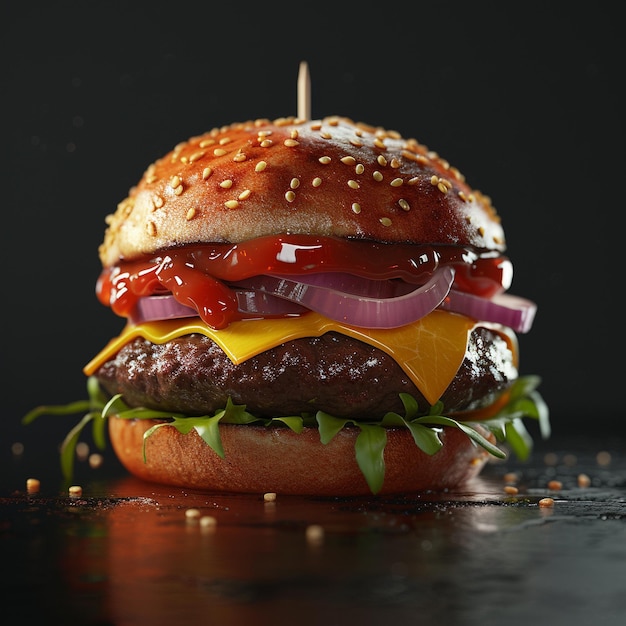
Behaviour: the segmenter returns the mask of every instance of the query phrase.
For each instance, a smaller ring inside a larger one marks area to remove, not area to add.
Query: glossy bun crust
[[[143,456],[143,434],[157,422],[150,420],[129,420],[111,417],[109,421],[110,441],[120,461],[130,473],[146,481],[214,492],[258,493],[275,492],[280,495],[329,496],[369,496],[371,492],[356,462],[354,447],[358,429],[343,429],[327,444],[321,444],[317,429],[307,428],[298,435],[286,427],[219,425],[225,456],[223,460],[202,440],[195,430],[183,435],[172,427],[161,427],[146,440],[146,460]],[[479,474],[489,455],[456,428],[444,428],[441,437],[444,445],[437,454],[430,456],[418,449],[408,429],[388,429],[388,439],[385,451],[385,480],[380,494],[400,494],[431,490],[439,491],[461,487]]]
[[[457,169],[413,139],[404,139],[397,133],[334,116],[320,120],[306,121],[289,118],[272,121],[259,120],[229,125],[190,139],[148,167],[140,181],[107,219],[108,228],[99,252],[103,266],[111,266],[122,260],[131,260],[159,250],[196,243],[238,242],[260,236],[287,233],[333,236],[391,242],[469,245],[482,249],[504,251],[505,242],[500,220],[487,197],[469,187]]]

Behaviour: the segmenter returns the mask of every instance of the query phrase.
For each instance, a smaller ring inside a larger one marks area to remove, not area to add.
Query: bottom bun
[[[150,420],[130,420],[111,417],[108,422],[111,444],[122,465],[132,474],[146,481],[200,490],[237,493],[275,493],[289,495],[324,496],[351,496],[372,495],[355,459],[355,441],[360,429],[344,428],[327,444],[321,443],[317,428],[305,428],[300,435],[285,427],[219,425],[225,458],[221,458],[205,443],[195,430],[183,435],[173,427],[161,427],[145,441],[145,461],[143,434],[157,422]],[[380,494],[397,494],[432,490],[437,491],[458,488],[479,474],[488,459],[488,453],[455,428],[444,428],[440,438],[444,444],[439,452],[431,456],[421,451],[416,445],[408,429],[388,429],[385,451],[385,479]]]

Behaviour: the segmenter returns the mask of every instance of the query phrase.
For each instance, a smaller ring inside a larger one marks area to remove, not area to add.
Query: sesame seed
[[[398,187],[402,185],[404,181],[400,178],[394,178],[390,183],[391,186],[394,187]]]
[[[185,517],[188,519],[197,519],[199,518],[201,514],[199,509],[195,508],[190,508],[185,510]]]
[[[169,182],[170,188],[175,189],[181,185],[181,181],[179,176],[177,175],[173,175],[175,176],[172,176]]]
[[[329,164],[331,161],[331,157],[326,156],[322,156],[324,157],[319,158],[319,162],[324,165]]]
[[[203,169],[202,176],[203,180],[205,180],[209,178],[212,174],[213,172],[212,168],[208,167],[207,167]]]
[[[341,162],[347,165],[352,165],[356,164],[356,160],[354,157],[350,156],[345,156],[340,159]]]
[[[267,163],[264,161],[260,161],[256,164],[255,168],[255,172],[261,172],[265,170],[267,166]]]
[[[419,178],[417,177],[411,177],[407,182],[408,185],[414,185],[418,184],[419,180]]]
[[[93,453],[88,456],[88,461],[90,468],[95,469],[101,467],[104,461],[104,457],[98,453]]]
[[[419,161],[419,155],[417,155],[412,152],[407,150],[403,150],[401,154],[405,158],[412,161],[417,162]]]
[[[285,198],[288,202],[292,202],[294,201],[296,196],[294,192],[290,190],[285,193]]]
[[[538,505],[543,508],[549,508],[554,506],[554,499],[549,497],[547,497],[539,500]]]
[[[351,179],[347,181],[348,186],[353,189],[359,189],[360,187],[359,183],[356,181]]]
[[[361,208],[360,204],[355,202],[351,206],[352,210],[355,214],[359,214],[361,212]]]
[[[398,204],[404,211],[408,211],[410,210],[410,206],[407,200],[405,199],[400,199],[398,200]]]
[[[295,189],[299,187],[300,183],[300,179],[293,177],[290,182],[290,187],[291,189]]]
[[[378,137],[374,139],[374,143],[375,147],[382,149],[385,149],[386,147],[384,143],[381,138],[380,140]]]
[[[260,146],[265,148],[269,147],[273,145],[273,141],[269,139],[265,139],[260,142]]]
[[[375,181],[380,182],[383,180],[383,176],[381,172],[377,170],[373,172],[373,175],[372,175]]]
[[[317,177],[313,179],[312,183],[313,187],[319,187],[322,183],[322,179],[319,177]]]
[[[445,194],[447,193],[449,189],[448,188],[441,180],[437,185],[438,190]]]
[[[192,207],[187,212],[186,216],[186,220],[189,221],[193,219],[196,214],[196,209]]]
[[[248,198],[251,194],[251,190],[249,189],[245,189],[247,190],[242,191],[238,197],[239,200],[244,200]]]
[[[360,140],[356,139],[351,139],[350,142],[353,146],[358,147],[362,147],[363,143]]]
[[[209,138],[208,139],[204,139],[198,144],[200,148],[205,148],[215,144],[215,139]]]
[[[437,186],[439,182],[439,177],[435,175],[432,175],[430,181],[432,186]]]
[[[290,137],[293,139],[297,139],[299,135],[298,130],[296,129],[292,129],[290,133]]]
[[[225,149],[221,148],[216,148],[213,152],[214,156],[219,157],[219,156],[223,156],[227,154],[227,152]]]
[[[505,493],[510,494],[508,495],[513,495],[518,494],[519,490],[516,486],[510,485],[506,485],[504,488]]]
[[[287,139],[283,142],[286,147],[294,147],[299,145],[299,143],[297,140],[293,139]]]
[[[243,151],[239,150],[235,155],[233,158],[234,163],[235,162],[244,162],[247,158],[246,154]]]
[[[307,542],[311,544],[319,544],[323,542],[324,536],[324,529],[321,525],[315,524],[311,524],[306,527],[305,533]]]
[[[591,480],[589,476],[586,474],[582,473],[578,475],[577,480],[578,486],[582,488],[586,488],[590,486],[591,484]]]
[[[232,187],[233,183],[234,182],[230,179],[227,179],[219,183],[219,185],[221,188],[228,189]]]
[[[199,518],[199,523],[202,528],[212,528],[216,526],[217,524],[217,519],[213,516],[208,515],[204,515]]]
[[[78,442],[76,446],[76,454],[78,458],[82,461],[86,460],[88,456],[89,452],[89,445],[85,442]]]
[[[557,491],[562,489],[562,482],[557,480],[550,480],[548,483],[548,489]]]
[[[203,150],[195,152],[193,154],[189,156],[189,163],[193,163],[198,160],[202,158],[205,154],[205,153],[206,152]]]
[[[465,178],[461,172],[456,168],[455,167],[451,167],[449,171],[453,175],[455,179],[461,182],[462,182],[466,179]]]
[[[173,190],[175,195],[179,196],[182,194],[183,190],[183,184],[179,185]]]
[[[268,492],[264,494],[263,498],[265,502],[273,502],[277,499],[277,494],[274,492]]]
[[[40,479],[30,478],[26,480],[26,488],[28,493],[34,493],[39,492],[40,488]]]
[[[75,485],[69,487],[68,492],[70,497],[78,497],[82,496],[82,487],[77,485]]]
[[[401,165],[401,164],[400,160],[394,157],[391,161],[390,164],[391,167],[395,169],[399,168]]]
[[[383,167],[387,166],[387,160],[383,155],[379,155],[377,158],[377,163]]]
[[[359,164],[356,165],[355,170],[356,174],[358,175],[363,174],[365,167],[364,169],[364,165],[359,163]]]
[[[240,205],[239,204],[237,200],[229,200],[224,203],[224,204],[226,208],[230,209],[234,209],[238,207]]]
[[[153,221],[149,221],[148,223],[147,221],[146,227],[147,233],[151,236],[156,236],[157,232],[157,228],[155,223]]]
[[[320,136],[325,139],[332,139],[332,137],[331,133],[330,133],[326,131],[320,133]]]
[[[384,217],[379,220],[382,225],[387,227],[391,225],[392,223],[391,219],[387,217]]]
[[[461,189],[458,193],[459,198],[464,202],[468,202],[468,200],[466,195]]]

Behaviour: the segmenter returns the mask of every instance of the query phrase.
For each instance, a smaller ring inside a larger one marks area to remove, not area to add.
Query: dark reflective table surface
[[[36,618],[59,624],[182,624],[186,621],[223,624],[515,624],[626,625],[626,441],[622,436],[599,440],[584,435],[541,443],[525,464],[512,459],[488,465],[478,479],[457,493],[427,493],[385,498],[323,499],[277,496],[268,502],[263,495],[209,494],[141,482],[127,475],[108,451],[100,468],[79,461],[73,484],[82,487],[82,495],[70,496],[54,455],[30,453],[28,444],[20,455],[3,446],[0,485],[0,544],[3,623],[29,623]],[[25,483],[30,476],[41,480],[39,492],[29,493]],[[543,498],[552,498],[552,506],[540,506]]]

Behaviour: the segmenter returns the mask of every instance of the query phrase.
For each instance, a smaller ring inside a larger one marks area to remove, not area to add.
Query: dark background
[[[572,424],[584,429],[592,422],[624,428],[622,357],[624,350],[622,295],[623,224],[626,211],[624,108],[624,34],[615,3],[413,2],[374,5],[323,3],[251,7],[238,3],[5,2],[2,6],[0,44],[2,119],[2,267],[5,334],[2,343],[2,374],[3,442],[64,435],[67,427],[43,422],[24,431],[20,417],[34,405],[61,403],[86,397],[82,368],[124,324],[96,301],[94,289],[100,266],[96,251],[104,233],[104,221],[151,162],[188,137],[233,121],[296,115],[296,80],[300,60],[308,61],[312,75],[312,117],[336,114],[396,130],[429,146],[461,170],[471,185],[490,195],[502,218],[515,271],[511,292],[537,301],[539,309],[532,333],[520,337],[522,373],[542,376],[542,392],[551,409],[554,439]]]

